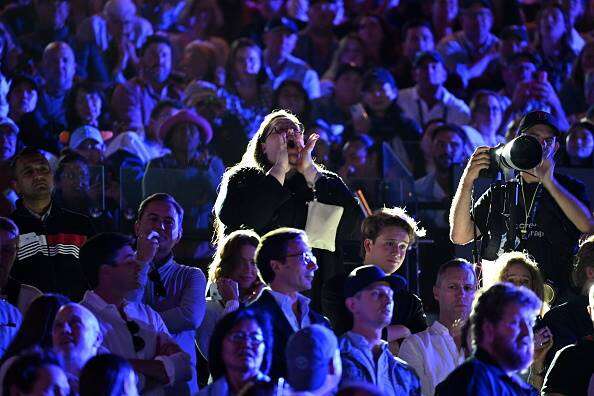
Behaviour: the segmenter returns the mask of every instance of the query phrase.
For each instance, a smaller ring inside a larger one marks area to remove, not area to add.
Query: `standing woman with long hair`
[[[225,172],[215,206],[217,240],[221,241],[223,236],[241,228],[250,228],[261,235],[280,227],[292,227],[307,230],[313,245],[315,254],[318,259],[321,275],[316,276],[312,290],[321,292],[321,282],[342,271],[342,245],[345,240],[355,239],[351,234],[355,229],[361,213],[353,196],[339,176],[323,169],[312,159],[311,153],[319,136],[313,132],[305,142],[303,125],[295,116],[282,109],[268,114],[251,140],[241,162]],[[314,310],[321,306],[320,295],[313,295]]]

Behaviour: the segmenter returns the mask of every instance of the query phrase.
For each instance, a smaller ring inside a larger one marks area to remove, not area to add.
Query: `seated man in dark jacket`
[[[254,309],[267,312],[270,316],[273,327],[274,342],[270,372],[269,375],[273,380],[287,375],[285,352],[285,347],[291,335],[297,331],[312,324],[321,324],[330,328],[329,322],[322,316],[310,308],[310,299],[299,293],[311,288],[315,272],[318,268],[315,257],[312,252],[305,232],[292,228],[279,228],[263,236],[256,250],[256,262],[264,281],[269,286],[254,303],[249,306]]]
[[[361,232],[363,241],[364,265],[375,265],[389,275],[394,274],[403,263],[409,246],[419,237],[424,236],[425,231],[418,228],[417,224],[402,208],[383,208],[368,216],[361,225]],[[391,323],[384,332],[384,339],[390,342],[404,338],[413,333],[424,331],[427,327],[426,318],[420,298],[403,287],[394,290],[394,310]],[[322,292],[323,311],[330,319],[337,334],[342,334],[352,328],[352,317],[345,307],[343,294],[346,274],[340,274],[330,280],[326,283]],[[406,283],[402,279],[402,286]]]
[[[89,236],[93,235],[93,228],[88,217],[62,208],[53,202],[52,194],[54,186],[54,179],[49,163],[42,153],[35,149],[26,148],[15,157],[12,167],[13,177],[13,187],[20,198],[17,202],[17,208],[10,216],[20,229],[17,258],[12,270],[12,276],[19,281],[36,287],[45,292],[61,293],[76,301],[80,300],[87,286],[79,266],[79,249]]]

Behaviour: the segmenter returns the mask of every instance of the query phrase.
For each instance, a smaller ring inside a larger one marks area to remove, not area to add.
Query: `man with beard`
[[[533,356],[533,327],[542,303],[534,293],[527,288],[514,286],[508,283],[499,283],[486,290],[478,299],[473,308],[470,318],[470,327],[472,344],[475,348],[471,357],[448,376],[436,389],[436,395],[443,396],[453,395],[482,396],[527,395],[537,396],[537,390],[520,379],[516,374],[530,366]]]
[[[257,300],[250,305],[252,309],[269,314],[273,328],[273,337],[274,341],[271,365],[269,376],[274,380],[280,377],[286,377],[287,369],[285,354],[285,348],[291,335],[303,328],[313,324],[320,324],[330,328],[328,321],[310,307],[311,300],[300,293],[311,289],[315,271],[318,269],[317,261],[310,248],[307,237],[304,231],[292,228],[279,228],[264,235],[261,239],[255,254],[255,260],[264,282],[268,284],[269,288],[265,289]]]
[[[181,94],[178,88],[170,78],[172,67],[172,49],[170,41],[165,36],[153,35],[147,39],[141,50],[140,69],[140,75],[123,84],[117,86],[112,96],[111,103],[116,120],[119,124],[117,129],[124,131],[132,130],[144,135],[144,126],[149,125],[151,112],[159,101],[167,99],[181,100]]]
[[[423,177],[415,181],[414,189],[419,202],[442,203],[444,208],[448,207],[454,192],[453,179],[453,166],[462,163],[465,158],[464,148],[468,140],[464,131],[458,126],[454,124],[445,124],[433,129],[431,136],[431,156],[435,165],[435,169]],[[437,210],[430,210],[426,209],[419,212],[419,217],[423,223],[439,229],[448,229],[447,209]]]
[[[469,316],[477,285],[475,273],[471,263],[463,259],[453,259],[441,265],[437,274],[437,279],[433,288],[434,298],[439,302],[439,318],[427,330],[412,335],[405,339],[399,351],[399,357],[412,366],[420,377],[423,395],[429,396],[434,394],[435,386],[447,377],[447,375],[463,362],[465,358],[466,343],[461,336],[461,329]]]
[[[88,217],[63,208],[54,202],[52,195],[54,187],[54,178],[48,161],[40,151],[32,148],[25,148],[14,158],[12,165],[13,180],[12,185],[20,198],[16,204],[17,208],[10,216],[20,230],[17,259],[13,266],[11,275],[18,281],[34,286],[46,293],[53,292],[64,294],[75,301],[82,297],[86,284],[79,266],[79,249],[89,236],[93,234],[93,227]]]
[[[420,395],[420,381],[414,370],[403,361],[392,355],[388,347],[388,343],[381,338],[382,330],[391,322],[393,309],[393,290],[400,281],[397,277],[385,274],[380,268],[372,265],[360,267],[352,271],[348,277],[345,287],[346,306],[354,317],[352,329],[340,338],[339,345],[343,368],[342,383],[347,383],[351,381],[362,381],[372,383],[387,395]]]

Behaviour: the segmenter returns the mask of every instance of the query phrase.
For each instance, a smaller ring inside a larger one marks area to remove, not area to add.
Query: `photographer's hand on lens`
[[[471,184],[478,178],[480,171],[484,169],[488,169],[490,165],[490,157],[489,150],[492,148],[485,146],[481,146],[476,148],[474,152],[471,156],[465,169],[462,179],[464,183]]]

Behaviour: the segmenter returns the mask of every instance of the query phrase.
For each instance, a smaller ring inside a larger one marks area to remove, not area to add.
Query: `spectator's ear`
[[[355,297],[347,297],[345,301],[345,305],[350,312],[353,313],[356,308],[356,301]]]
[[[97,334],[96,340],[94,344],[94,347],[98,348],[102,345],[103,341],[103,335],[100,329],[98,329]]]
[[[365,248],[365,253],[368,254],[371,250],[372,246],[374,243],[374,241],[368,238],[366,238],[363,242],[364,250]]]
[[[280,271],[280,267],[284,264],[281,261],[277,260],[270,260],[270,267],[274,274],[278,273]]]

